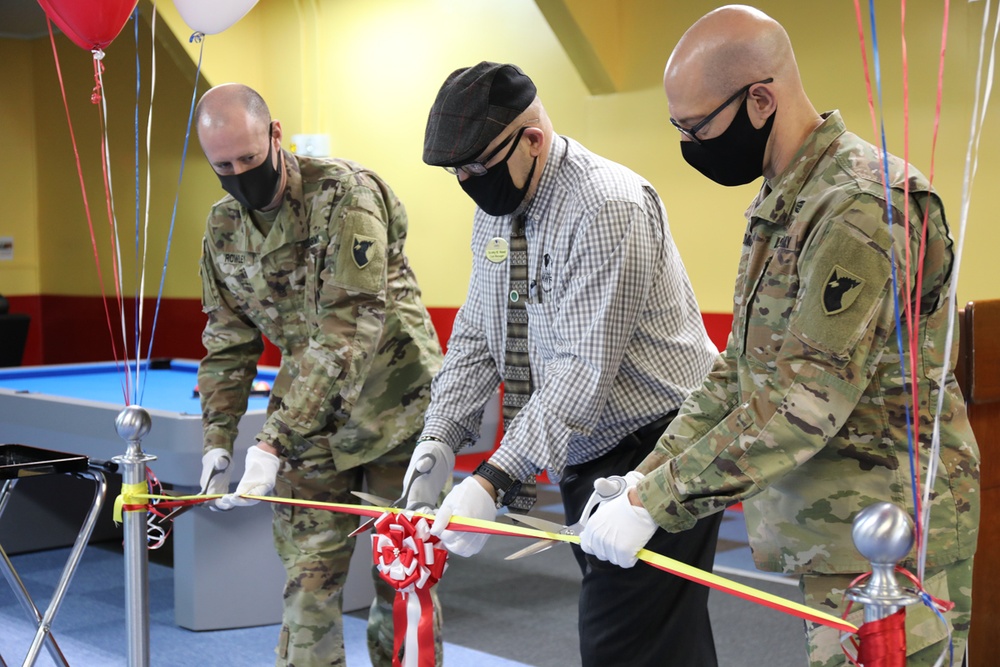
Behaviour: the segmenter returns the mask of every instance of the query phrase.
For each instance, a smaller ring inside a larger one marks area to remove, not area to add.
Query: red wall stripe
[[[29,365],[107,361],[113,358],[111,336],[109,330],[101,297],[53,295],[31,295],[27,296],[8,296],[10,312],[25,313],[32,317],[23,363]],[[180,357],[198,359],[205,353],[201,343],[201,334],[205,321],[199,299],[166,299],[161,301],[152,357]],[[732,322],[731,313],[702,313],[710,337],[720,349],[724,348]],[[458,309],[453,307],[432,307],[428,310],[443,346],[447,344]],[[155,299],[146,299],[144,303],[142,357],[146,356],[156,303]],[[109,301],[109,308],[117,348],[122,355],[120,316],[115,302]],[[125,305],[127,334],[130,338],[129,349],[133,348],[135,301],[130,298]],[[270,344],[261,361],[266,364],[275,366],[281,360],[277,350]]]

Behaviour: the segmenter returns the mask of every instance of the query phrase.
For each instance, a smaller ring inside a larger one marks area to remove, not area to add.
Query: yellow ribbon
[[[835,628],[843,632],[857,633],[858,627],[845,620],[801,604],[736,582],[651,551],[643,549],[638,552],[638,559],[658,568],[722,591]],[[516,525],[465,517],[453,516],[448,527],[452,529],[473,528],[478,530],[474,531],[572,543],[580,543],[579,536],[560,533],[554,533]],[[244,495],[240,497],[266,502],[314,507],[338,511],[363,509],[371,512],[386,513],[400,513],[406,511],[400,508],[334,503],[251,495]],[[136,501],[157,499],[170,500],[184,500],[216,498],[220,495],[167,496],[146,494],[146,484],[131,485],[131,495],[123,485],[123,494],[131,504]],[[412,512],[411,514],[433,520],[434,514]],[[120,518],[120,506],[116,500],[116,509]]]
[[[116,524],[122,523],[123,517],[123,506],[126,504],[131,505],[142,504],[143,501],[151,497],[147,492],[148,488],[147,483],[143,482],[134,484],[123,484],[121,488],[121,493],[116,497],[113,507],[113,519]],[[145,511],[145,507],[129,511]]]

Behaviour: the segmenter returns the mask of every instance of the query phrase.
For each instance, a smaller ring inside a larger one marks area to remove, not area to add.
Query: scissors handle
[[[594,484],[595,489],[587,501],[579,519],[571,528],[574,534],[579,535],[586,524],[590,516],[600,503],[616,498],[627,491],[627,482],[623,477],[615,475],[605,478],[598,478]]]

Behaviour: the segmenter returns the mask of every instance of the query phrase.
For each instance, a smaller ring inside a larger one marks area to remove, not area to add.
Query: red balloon
[[[87,50],[104,49],[118,36],[137,4],[137,0],[38,0],[40,5],[50,19],[77,45]]]

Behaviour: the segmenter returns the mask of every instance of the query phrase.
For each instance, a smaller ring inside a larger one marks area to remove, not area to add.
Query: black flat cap
[[[425,133],[423,161],[431,166],[458,166],[474,161],[494,138],[532,103],[536,95],[536,87],[518,66],[484,61],[475,66],[456,70],[444,82],[430,111]]]

